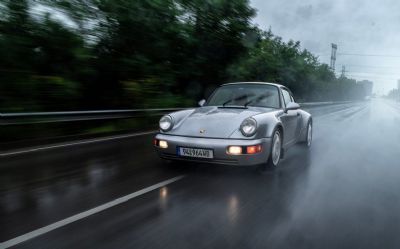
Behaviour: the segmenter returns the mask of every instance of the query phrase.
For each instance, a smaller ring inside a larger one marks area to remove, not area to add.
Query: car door
[[[300,116],[298,110],[287,110],[282,114],[281,119],[284,129],[284,145],[286,146],[291,144],[294,143],[297,136],[298,125]],[[282,90],[284,108],[286,108],[287,104],[294,101],[289,91],[284,88],[280,89]]]

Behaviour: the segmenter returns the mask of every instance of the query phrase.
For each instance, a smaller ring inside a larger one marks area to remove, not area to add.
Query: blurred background
[[[321,248],[400,248],[400,166],[398,156],[400,149],[400,63],[399,0],[86,0],[0,0],[0,249],[6,248],[6,243],[20,243],[17,248],[86,248],[163,248],[294,248],[298,249]],[[243,168],[196,164],[163,164],[155,153],[153,144],[160,117],[174,111],[196,106],[200,99],[207,98],[216,87],[225,82],[260,81],[280,83],[290,88],[303,109],[313,115],[313,144],[311,150],[297,146],[285,152],[285,158],[276,171],[259,172],[251,167]]]
[[[0,112],[36,111],[50,111],[188,106],[193,105],[221,83],[233,81],[263,81],[283,83],[293,90],[299,101],[325,101],[363,98],[365,94],[364,88],[353,80],[343,77],[337,78],[327,65],[319,63],[318,58],[302,48],[299,42],[291,41],[285,42],[268,30],[262,30],[251,22],[257,12],[247,0],[224,1],[180,0],[76,0],[4,0],[0,5]]]
[[[197,101],[209,95],[221,83],[236,81],[261,81],[282,83],[291,89],[299,102],[361,100],[372,93],[372,82],[358,82],[343,75],[337,76],[328,65],[320,62],[318,57],[302,47],[299,41],[285,41],[270,30],[263,30],[254,23],[257,11],[248,0],[132,0],[5,0],[0,2],[0,113],[131,109],[136,108],[194,107]],[[35,138],[44,135],[48,137],[80,133],[86,134],[125,130],[134,126],[143,127],[143,123],[115,120],[111,122],[97,122],[86,125],[82,123],[73,127],[62,124],[31,124],[23,126],[3,127],[0,133],[3,142],[18,140],[17,136]]]

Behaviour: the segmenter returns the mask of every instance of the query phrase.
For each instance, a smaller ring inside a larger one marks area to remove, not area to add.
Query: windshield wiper
[[[254,102],[256,99],[253,99],[249,101],[244,104],[245,108],[246,107],[250,104]]]
[[[226,107],[224,106],[232,101],[234,100],[232,99],[231,99],[227,101],[222,104],[223,107]]]
[[[250,100],[243,105],[246,107],[250,104],[256,101],[259,101],[265,98],[272,96],[269,92],[268,94],[264,94]]]
[[[236,98],[232,99],[230,99],[222,104],[223,107],[225,107],[225,105],[233,101],[237,101],[242,100],[248,97],[246,96],[248,95],[243,95]]]

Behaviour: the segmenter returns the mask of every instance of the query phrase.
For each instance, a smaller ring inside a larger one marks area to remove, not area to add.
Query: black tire
[[[305,137],[303,141],[301,143],[304,148],[310,148],[312,144],[313,135],[312,133],[313,129],[313,125],[311,121],[309,121],[307,125],[307,131],[305,135]]]
[[[271,145],[269,158],[268,158],[267,162],[260,166],[260,171],[272,170],[276,169],[278,166],[281,158],[282,148],[282,138],[281,131],[277,129],[273,133]],[[275,143],[279,142],[278,143],[278,144]]]

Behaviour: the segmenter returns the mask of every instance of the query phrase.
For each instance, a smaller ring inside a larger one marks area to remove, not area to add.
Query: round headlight
[[[255,119],[251,118],[246,118],[242,123],[240,127],[240,129],[243,135],[248,137],[252,136],[256,133],[257,127],[257,123]]]
[[[172,129],[173,125],[173,121],[171,116],[167,115],[165,116],[164,116],[160,119],[159,123],[160,129],[164,131],[168,131]]]

